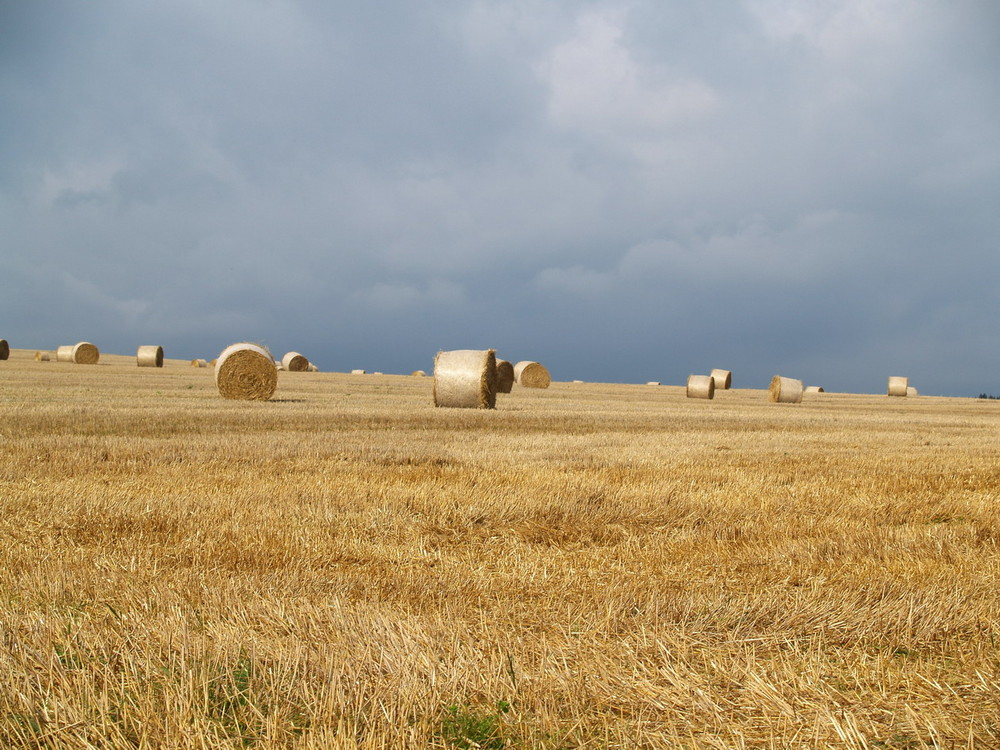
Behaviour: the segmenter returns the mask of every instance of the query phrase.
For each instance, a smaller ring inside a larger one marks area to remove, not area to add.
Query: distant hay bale
[[[73,346],[67,345],[65,346],[59,346],[56,351],[56,362],[73,362]]]
[[[807,386],[804,391],[806,393],[824,393],[825,389],[820,386]]]
[[[647,381],[646,384],[648,386],[660,386],[662,382],[658,381]]]
[[[715,389],[720,390],[726,390],[731,388],[732,376],[730,370],[718,369],[713,369],[710,374],[710,376],[714,382]]]
[[[435,407],[475,408],[486,409],[495,408],[497,389],[497,374],[495,350],[463,350],[439,351],[435,358],[433,399]]]
[[[45,351],[36,351],[34,357],[35,361],[50,361],[52,357],[52,353]]]
[[[297,352],[292,351],[285,354],[282,358],[281,363],[284,370],[295,372],[306,372],[309,368],[309,360],[304,356]]]
[[[894,376],[890,376],[888,379],[888,395],[893,396],[904,397],[908,395],[907,391],[908,387],[908,377]]]
[[[77,364],[97,364],[100,356],[98,348],[90,342],[79,342],[72,347],[72,361]]]
[[[163,350],[162,346],[150,345],[139,346],[137,353],[137,367],[162,367],[164,358]]]
[[[213,368],[216,366],[217,362],[217,358],[213,358],[208,364],[209,366]]]
[[[496,362],[497,376],[497,393],[511,393],[515,378],[513,363],[499,358]]]
[[[376,376],[380,376],[384,374],[383,372],[379,371],[374,371],[372,374]]]
[[[582,384],[586,381],[580,380],[573,380],[572,383],[575,384]]]
[[[919,395],[918,388],[908,386],[906,392],[906,397],[915,397]]]
[[[713,399],[715,394],[716,387],[716,379],[711,375],[690,375],[687,381],[686,394],[688,398]]]
[[[281,371],[285,369],[280,361],[275,361],[275,366],[278,371]]]
[[[352,369],[350,374],[357,375],[362,375],[366,374],[366,370],[362,369]]]
[[[319,372],[319,368],[315,365],[316,364],[310,363],[308,368],[308,372]]]
[[[208,366],[207,360],[203,359],[193,359],[190,363],[192,367],[200,368],[204,368]]]
[[[219,391],[223,398],[245,400],[268,400],[273,396],[277,385],[277,370],[274,359],[268,351],[257,345],[245,342],[231,345],[220,353],[215,369],[215,380]]]
[[[769,397],[771,402],[782,403],[800,403],[802,399],[803,387],[803,381],[776,375],[771,380],[769,391]]]
[[[8,360],[10,352],[10,348],[7,339],[0,339],[0,360]]]
[[[550,384],[550,375],[548,371],[544,366],[537,362],[531,361],[520,361],[514,367],[515,380],[520,386],[528,388],[548,388]]]
[[[423,369],[419,369],[412,372],[411,371],[411,376],[420,377],[426,377],[426,373]]]

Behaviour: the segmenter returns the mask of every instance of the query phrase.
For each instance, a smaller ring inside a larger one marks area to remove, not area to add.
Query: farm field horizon
[[[770,404],[766,388],[719,390],[713,400],[685,399],[684,386],[565,382],[498,395],[496,410],[434,408],[433,377],[280,372],[275,397],[262,403],[221,399],[209,369],[168,358],[163,368],[137,368],[134,356],[102,354],[96,366],[33,361],[33,350],[14,349],[0,367],[0,571],[0,747],[383,748],[986,748],[1000,746],[1000,621],[997,500],[1000,483],[1000,402],[985,399],[806,393],[801,404]]]

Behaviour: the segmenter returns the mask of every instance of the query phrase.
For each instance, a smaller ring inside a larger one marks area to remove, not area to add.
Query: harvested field
[[[490,410],[434,408],[431,379],[389,375],[374,380],[327,372],[287,380],[271,402],[221,400],[213,381],[187,361],[166,359],[162,368],[137,368],[135,356],[103,354],[93,368],[39,367],[29,350],[14,349],[0,372],[4,455],[0,475],[0,747],[535,748],[988,748],[1000,746],[1000,619],[997,490],[1000,485],[1000,402],[984,400],[827,393],[788,409],[769,404],[768,390],[717,390],[712,407],[685,397],[685,387],[553,382],[548,389],[516,389]]]

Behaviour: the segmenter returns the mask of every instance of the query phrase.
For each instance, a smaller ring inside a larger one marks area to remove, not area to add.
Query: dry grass
[[[1000,565],[995,491],[1000,482],[1000,405],[990,400],[828,395],[791,409],[775,409],[766,391],[720,390],[711,409],[684,397],[684,388],[555,383],[546,391],[519,389],[492,410],[434,409],[431,380],[398,375],[372,379],[329,373],[288,381],[271,402],[224,401],[205,371],[169,358],[162,369],[138,369],[133,357],[105,355],[91,368],[50,368],[16,348],[2,370],[0,494],[0,747],[381,748],[990,748],[1000,745]]]

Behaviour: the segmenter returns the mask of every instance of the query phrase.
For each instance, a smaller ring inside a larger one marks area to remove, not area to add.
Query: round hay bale
[[[687,381],[686,394],[688,398],[713,399],[715,394],[716,386],[715,378],[711,375],[690,375]]]
[[[824,393],[825,389],[820,386],[809,386],[805,388],[805,393]]]
[[[350,374],[357,375],[362,375],[366,374],[366,370],[362,369],[352,369]]]
[[[412,372],[411,371],[411,376],[418,377],[426,377],[426,373],[423,369],[419,369]]]
[[[506,360],[499,359],[496,361],[497,377],[497,393],[511,393],[515,379],[514,368],[512,363]]]
[[[658,381],[647,381],[646,384],[648,386],[660,386],[662,382]]]
[[[906,397],[915,397],[919,395],[918,390],[914,387],[908,386],[906,390]]]
[[[52,357],[52,353],[45,351],[36,351],[34,357],[35,361],[50,361]]]
[[[308,372],[318,372],[319,370],[318,366],[312,363],[310,363],[308,368]]]
[[[309,368],[309,360],[304,356],[297,352],[292,351],[285,354],[281,361],[282,369],[294,372],[306,372]]]
[[[73,346],[67,345],[65,346],[59,346],[56,351],[56,362],[73,362]]]
[[[517,363],[514,367],[515,380],[520,386],[530,388],[548,388],[550,384],[550,375],[546,368],[537,362],[531,361],[522,361]]]
[[[435,407],[446,407],[490,409],[495,408],[497,389],[497,374],[495,350],[463,350],[439,351],[435,358],[433,398]]]
[[[219,355],[215,369],[215,380],[219,391],[223,398],[245,400],[268,400],[273,396],[277,385],[277,369],[273,358],[268,351],[258,345],[243,342],[230,345]]]
[[[710,377],[714,380],[715,389],[722,390],[726,390],[731,388],[731,384],[732,378],[731,371],[722,369],[713,369],[710,374]]]
[[[213,368],[216,366],[217,362],[217,358],[213,358],[208,364],[208,366]]]
[[[769,398],[771,402],[782,403],[800,403],[802,399],[803,387],[803,381],[776,375],[771,380],[769,391]]]
[[[203,359],[193,359],[190,363],[192,367],[200,368],[204,368],[208,366],[207,360]]]
[[[7,339],[0,339],[0,360],[8,360],[10,352],[10,348]]]
[[[87,342],[79,342],[72,347],[72,361],[77,364],[97,364],[99,360],[99,351],[97,347],[91,343]]]
[[[888,396],[894,396],[903,397],[907,396],[908,381],[908,377],[894,376],[890,376],[888,379]]]
[[[162,367],[164,358],[163,349],[161,346],[149,345],[139,346],[137,353],[137,367]]]

